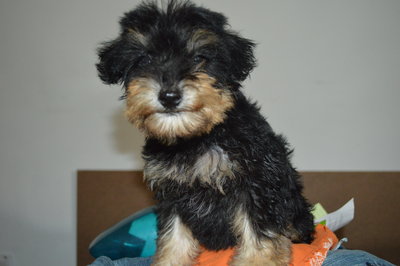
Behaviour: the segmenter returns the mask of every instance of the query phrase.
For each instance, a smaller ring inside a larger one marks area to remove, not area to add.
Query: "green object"
[[[313,208],[312,213],[314,217],[314,222],[315,224],[319,224],[326,225],[326,219],[324,219],[327,215],[328,214],[321,204],[320,203],[316,203]]]

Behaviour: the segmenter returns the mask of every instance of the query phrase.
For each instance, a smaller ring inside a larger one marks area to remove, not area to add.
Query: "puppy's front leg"
[[[157,243],[157,251],[152,265],[157,266],[189,266],[194,264],[194,260],[199,253],[199,245],[198,241],[194,238],[191,232],[188,227],[183,224],[178,216],[174,215],[163,225],[161,226]]]
[[[233,229],[238,238],[238,245],[236,248],[236,253],[229,264],[232,266],[242,266],[246,265],[259,266],[283,266],[289,265],[291,257],[291,242],[287,237],[272,233],[266,233],[261,235],[257,234],[253,224],[246,212],[239,208],[234,218]]]

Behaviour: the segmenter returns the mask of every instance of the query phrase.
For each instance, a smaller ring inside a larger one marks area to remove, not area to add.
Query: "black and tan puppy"
[[[290,261],[292,242],[311,242],[314,227],[309,205],[302,195],[302,188],[298,174],[292,166],[289,159],[290,151],[283,137],[275,134],[269,125],[259,112],[259,108],[242,94],[240,85],[255,65],[252,41],[245,39],[228,29],[227,20],[223,15],[195,5],[189,2],[172,2],[161,8],[154,3],[144,3],[121,18],[121,32],[118,38],[103,45],[99,50],[98,70],[100,78],[107,84],[124,84],[127,118],[146,134],[146,143],[143,150],[145,180],[156,195],[158,201],[159,233],[157,251],[153,265],[192,265],[202,246],[210,250],[219,250],[236,246],[236,252],[231,265],[287,265]]]

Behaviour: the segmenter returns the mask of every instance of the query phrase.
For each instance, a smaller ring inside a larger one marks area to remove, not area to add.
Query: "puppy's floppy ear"
[[[256,60],[255,60],[253,51],[255,44],[253,41],[243,38],[236,34],[228,31],[226,38],[226,44],[230,54],[231,62],[230,66],[231,70],[230,70],[233,80],[240,82],[246,79],[249,74],[253,69],[256,65]]]
[[[127,48],[125,43],[120,37],[112,41],[104,43],[102,45],[98,50],[99,61],[96,65],[100,79],[107,84],[113,84],[122,83],[125,76],[127,66]]]
[[[241,37],[237,34],[226,29],[228,22],[226,17],[221,13],[216,12],[200,7],[195,9],[195,16],[202,18],[195,21],[202,21],[206,27],[213,31],[224,34],[222,40],[225,44],[227,48],[227,55],[230,59],[230,67],[231,79],[237,82],[240,82],[246,79],[249,74],[256,65],[256,61],[254,57],[253,50],[256,44],[250,40]]]

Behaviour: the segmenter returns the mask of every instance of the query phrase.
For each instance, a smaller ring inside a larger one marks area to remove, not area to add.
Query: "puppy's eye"
[[[147,55],[144,55],[140,57],[139,58],[136,63],[136,65],[142,67],[148,65],[152,62],[152,60],[151,56]]]
[[[207,59],[204,55],[196,55],[195,57],[194,55],[193,61],[195,64],[199,64],[208,60]]]

